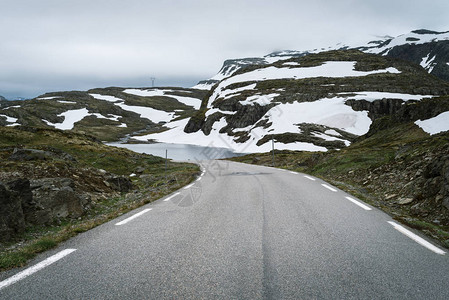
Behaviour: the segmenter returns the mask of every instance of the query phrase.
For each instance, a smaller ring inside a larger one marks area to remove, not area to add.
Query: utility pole
[[[274,143],[274,139],[272,135],[272,157],[273,155],[272,160],[272,164],[274,168],[275,166],[275,154]]]
[[[149,78],[151,79],[152,83],[152,87],[154,87],[154,83],[156,78],[154,77]]]

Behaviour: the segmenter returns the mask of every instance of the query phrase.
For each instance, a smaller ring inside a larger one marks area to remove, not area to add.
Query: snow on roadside
[[[415,121],[415,124],[425,131],[425,132],[430,134],[431,135],[437,134],[441,132],[448,131],[449,131],[449,111],[440,114],[432,118],[424,120],[421,120]]]

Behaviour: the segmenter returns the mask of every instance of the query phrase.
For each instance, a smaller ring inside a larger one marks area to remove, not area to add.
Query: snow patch
[[[61,100],[57,100],[58,103],[69,104],[76,104],[76,102],[70,101]]]
[[[257,69],[253,71],[233,76],[222,81],[215,90],[210,100],[208,106],[216,99],[221,96],[222,91],[228,86],[235,83],[244,82],[293,78],[298,79],[322,77],[338,78],[347,77],[356,77],[367,76],[371,74],[386,73],[400,73],[400,71],[392,67],[385,69],[365,72],[363,71],[359,71],[353,70],[356,62],[352,61],[333,61],[329,62],[326,62],[320,66],[296,68],[278,68],[273,66]]]
[[[0,117],[3,117],[7,119],[5,120],[9,123],[15,123],[19,120],[17,118],[11,117],[6,115],[0,114]]]
[[[200,85],[200,83],[196,85],[190,88],[192,88],[192,89],[209,90],[217,83],[201,83]]]
[[[392,99],[399,99],[404,101],[413,100],[421,100],[424,98],[431,98],[435,96],[431,95],[417,95],[397,93],[381,92],[351,92],[349,96],[348,93],[339,93],[337,94],[343,96],[347,95],[346,97],[347,99],[356,100],[365,100],[371,102],[375,101],[376,100],[380,100],[385,98]]]
[[[258,104],[261,106],[269,105],[275,97],[279,96],[281,94],[274,93],[273,94],[263,95],[254,95],[249,97],[245,100],[239,102],[243,105],[251,105]]]
[[[326,135],[339,136],[341,137],[341,134],[336,131],[332,129],[328,129],[330,130],[327,130],[324,132]]]
[[[170,112],[170,113],[164,111],[158,110],[148,107],[137,106],[133,106],[127,105],[123,103],[117,103],[116,105],[120,107],[124,110],[131,111],[136,113],[140,115],[141,117],[146,118],[156,123],[163,122],[168,122],[174,118],[174,112]]]
[[[421,120],[415,121],[415,124],[425,131],[425,132],[430,134],[431,135],[446,131],[449,131],[449,111],[440,114],[432,118],[424,120]]]
[[[286,62],[284,63],[283,64],[283,65],[290,66],[298,66],[301,64],[297,62]]]
[[[36,98],[39,100],[49,100],[57,98],[61,98],[63,96],[49,96],[51,97],[46,97]]]
[[[19,108],[22,106],[18,105],[14,105],[16,106],[10,106],[3,109],[6,110],[12,108]]]
[[[201,104],[201,100],[197,98],[174,95],[170,94],[170,92],[176,92],[173,90],[169,90],[153,89],[149,90],[135,89],[127,89],[122,92],[124,92],[130,94],[146,97],[163,96],[173,98],[180,102],[181,103],[185,104],[185,105],[194,107],[195,109],[199,109]]]
[[[110,102],[124,101],[125,100],[112,96],[108,95],[94,94],[89,94],[94,98],[100,100],[104,100]]]
[[[81,121],[82,119],[90,114],[86,108],[81,108],[83,109],[71,110],[67,111],[58,115],[59,116],[63,116],[65,120],[61,123],[52,123],[46,120],[42,120],[45,122],[49,125],[62,130],[69,130],[73,129],[75,123]]]
[[[349,141],[339,138],[333,137],[335,136],[330,136],[326,134],[320,133],[316,133],[316,132],[312,134],[315,136],[315,137],[323,139],[327,141],[340,141],[344,142],[346,146],[349,146],[351,143]]]

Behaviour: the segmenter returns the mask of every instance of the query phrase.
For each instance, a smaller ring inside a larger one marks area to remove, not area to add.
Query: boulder
[[[130,191],[133,187],[132,183],[130,179],[126,177],[113,175],[111,175],[107,177],[106,182],[109,183],[110,187],[115,190],[121,192],[126,192]]]
[[[25,209],[25,218],[28,223],[37,224],[44,224],[51,223],[53,220],[66,217],[75,218],[79,217],[84,213],[83,204],[86,200],[76,193],[74,189],[74,183],[72,179],[68,178],[44,178],[31,181],[31,187],[33,195],[33,200],[30,206]]]
[[[22,181],[16,186],[21,186],[25,188],[23,192],[20,191],[10,190],[7,184],[0,182],[0,242],[10,240],[14,236],[21,233],[25,230],[25,223],[24,216],[22,208],[22,203],[21,194],[27,194],[27,189],[30,190],[29,181]]]

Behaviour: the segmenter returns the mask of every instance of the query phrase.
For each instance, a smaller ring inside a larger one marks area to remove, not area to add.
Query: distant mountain
[[[359,50],[335,50],[312,54],[302,55],[298,53],[291,53],[282,59],[277,55],[270,65],[265,61],[258,65],[248,65],[237,70],[217,83],[203,101],[200,111],[185,124],[180,122],[171,130],[152,135],[154,139],[166,142],[175,136],[177,141],[215,141],[216,145],[230,147],[243,152],[265,152],[271,149],[272,138],[278,149],[284,149],[314,151],[325,151],[329,149],[341,149],[350,144],[359,136],[367,133],[373,121],[378,118],[400,109],[404,103],[419,101],[424,98],[432,98],[449,94],[449,83],[436,79],[419,66],[393,58],[360,52]],[[180,134],[184,130],[188,135]]]
[[[413,122],[431,135],[448,129],[449,121],[446,104],[449,93],[449,83],[431,75],[439,75],[442,79],[447,69],[449,34],[424,30],[418,30],[396,38],[385,37],[356,48],[340,45],[324,49],[315,49],[308,51],[278,51],[262,57],[226,60],[217,75],[191,88],[151,88],[129,89],[116,87],[79,91],[48,93],[31,100],[19,101],[9,101],[7,107],[0,107],[0,126],[16,126],[49,127],[88,133],[104,141],[113,141],[131,138],[143,142],[163,142],[232,148],[235,152],[263,152],[271,150],[273,140],[277,149],[317,151],[345,148],[361,136],[380,129],[378,120],[406,107],[412,109],[403,114],[402,121]],[[432,107],[420,104],[427,98],[433,98]]]
[[[409,61],[420,65],[431,74],[445,80],[449,81],[449,32],[438,32],[421,29],[394,38],[390,37],[386,37],[381,40],[370,42],[367,46],[357,47],[362,51],[397,58]]]
[[[230,76],[239,69],[253,65],[267,65],[280,60],[284,60],[289,58],[300,57],[310,54],[314,54],[326,51],[337,50],[357,49],[363,52],[397,58],[409,61],[420,65],[430,73],[442,79],[449,81],[449,32],[439,32],[421,29],[396,37],[387,36],[383,37],[378,40],[371,41],[365,45],[354,46],[350,46],[339,44],[325,48],[302,51],[287,50],[274,52],[263,57],[236,59],[226,60],[218,73],[210,79],[201,81],[193,88],[209,89],[220,80]]]
[[[206,92],[201,90],[178,88],[153,88],[131,89],[110,87],[112,88],[93,89],[85,92],[81,91],[59,92],[48,93],[31,100],[17,101],[9,101],[9,106],[0,110],[0,125],[7,126],[22,125],[36,127],[51,127],[66,130],[73,130],[93,135],[104,141],[115,141],[133,134],[149,133],[164,130],[164,124],[176,120],[191,117],[199,107]]]

